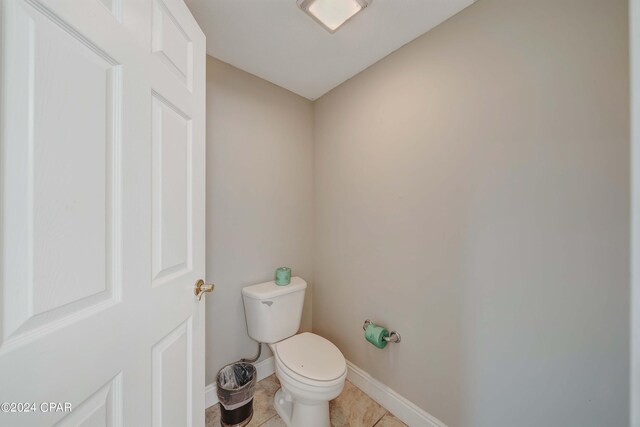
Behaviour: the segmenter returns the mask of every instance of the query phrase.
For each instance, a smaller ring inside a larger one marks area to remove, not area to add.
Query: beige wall
[[[632,123],[631,127],[632,175],[631,183],[632,191],[632,244],[631,273],[632,301],[631,344],[632,348],[631,355],[632,360],[631,367],[631,427],[640,427],[640,0],[629,0],[630,42],[631,78],[631,111]]]
[[[482,0],[329,93],[315,103],[315,229],[313,329],[338,345],[348,359],[452,427],[559,426],[623,427],[628,425],[629,349],[629,149],[627,0]],[[361,326],[366,317],[402,332],[403,343],[379,350],[363,341]]]
[[[207,385],[214,382],[217,371],[223,365],[255,354],[256,345],[247,335],[241,292],[241,287],[273,279],[275,268],[284,265],[291,266],[294,273],[312,281],[312,175],[313,109],[310,101],[208,56],[207,66],[207,280],[217,283],[216,291],[207,297],[206,374]],[[310,301],[306,303],[302,329],[310,329],[311,313]]]

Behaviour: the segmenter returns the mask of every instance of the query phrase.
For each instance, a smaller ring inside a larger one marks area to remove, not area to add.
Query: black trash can
[[[217,393],[220,404],[221,418],[221,425],[224,427],[239,427],[244,426],[249,423],[253,415],[253,402],[256,380],[256,369],[251,363],[237,362],[225,366],[218,373],[216,379],[217,389]]]

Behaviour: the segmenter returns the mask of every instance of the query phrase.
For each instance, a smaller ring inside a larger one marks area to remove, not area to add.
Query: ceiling
[[[474,2],[476,0],[373,0],[370,5],[332,35],[297,7],[296,0],[185,0],[207,37],[207,53],[212,56],[309,99],[314,100],[415,38],[426,32]]]

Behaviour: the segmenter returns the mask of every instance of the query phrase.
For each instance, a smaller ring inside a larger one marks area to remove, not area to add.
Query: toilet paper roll
[[[276,270],[276,275],[275,282],[277,285],[282,286],[289,285],[291,281],[291,268],[287,267],[281,267]]]
[[[383,327],[370,323],[365,330],[365,339],[375,346],[381,349],[385,348],[388,342],[383,339],[389,336],[388,330]]]

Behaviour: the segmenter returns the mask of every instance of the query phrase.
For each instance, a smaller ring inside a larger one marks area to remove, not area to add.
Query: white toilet
[[[305,281],[298,277],[292,277],[290,285],[278,286],[272,281],[243,288],[242,292],[249,336],[258,342],[268,344],[274,355],[277,376],[281,384],[281,389],[277,391],[274,401],[275,409],[287,426],[330,427],[329,408],[329,401],[337,397],[343,389],[347,373],[345,358],[337,347],[326,339],[311,333],[297,334],[300,324],[305,292],[307,285]]]

